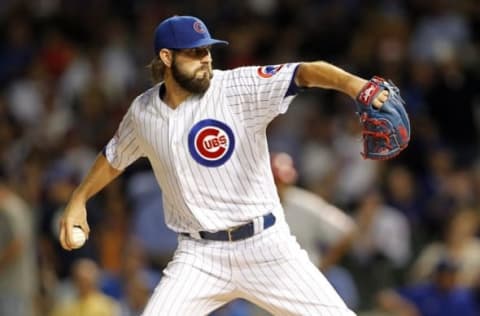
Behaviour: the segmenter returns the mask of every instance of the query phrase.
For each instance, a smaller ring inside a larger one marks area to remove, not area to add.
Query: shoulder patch
[[[280,69],[285,65],[283,64],[279,65],[272,65],[259,67],[257,70],[257,73],[260,77],[265,78],[270,78],[280,71]]]

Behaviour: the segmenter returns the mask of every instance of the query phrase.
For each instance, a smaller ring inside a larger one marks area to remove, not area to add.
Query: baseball
[[[79,248],[83,246],[86,240],[86,235],[82,229],[82,228],[78,226],[74,226],[72,230],[72,234],[71,239],[72,245],[74,249]]]

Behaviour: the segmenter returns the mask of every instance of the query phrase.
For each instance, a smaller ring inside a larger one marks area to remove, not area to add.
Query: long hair
[[[164,77],[165,67],[165,65],[161,59],[157,56],[156,57],[155,56],[147,67],[150,71],[150,73],[151,79],[154,84],[156,84],[162,81]]]

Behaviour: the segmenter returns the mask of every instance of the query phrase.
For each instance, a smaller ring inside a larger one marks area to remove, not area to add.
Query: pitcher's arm
[[[60,241],[63,248],[67,250],[73,249],[71,239],[72,233],[72,229],[75,225],[81,227],[84,232],[88,236],[90,230],[87,221],[87,217],[86,204],[89,199],[105,187],[122,173],[124,170],[118,170],[112,167],[106,158],[103,154],[99,154],[87,175],[73,193],[62,215],[60,223]]]

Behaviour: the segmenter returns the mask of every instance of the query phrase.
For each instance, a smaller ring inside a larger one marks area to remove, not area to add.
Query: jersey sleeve
[[[234,113],[239,115],[241,119],[259,124],[268,124],[274,117],[287,111],[289,105],[298,91],[294,78],[298,67],[298,63],[283,64],[268,66],[259,66],[241,67],[228,71],[223,82],[228,100],[228,103]]]
[[[113,138],[109,141],[103,151],[105,157],[112,167],[118,170],[123,170],[139,158],[143,156],[141,148],[140,148],[134,123],[132,111],[133,111],[133,105],[124,116]]]

